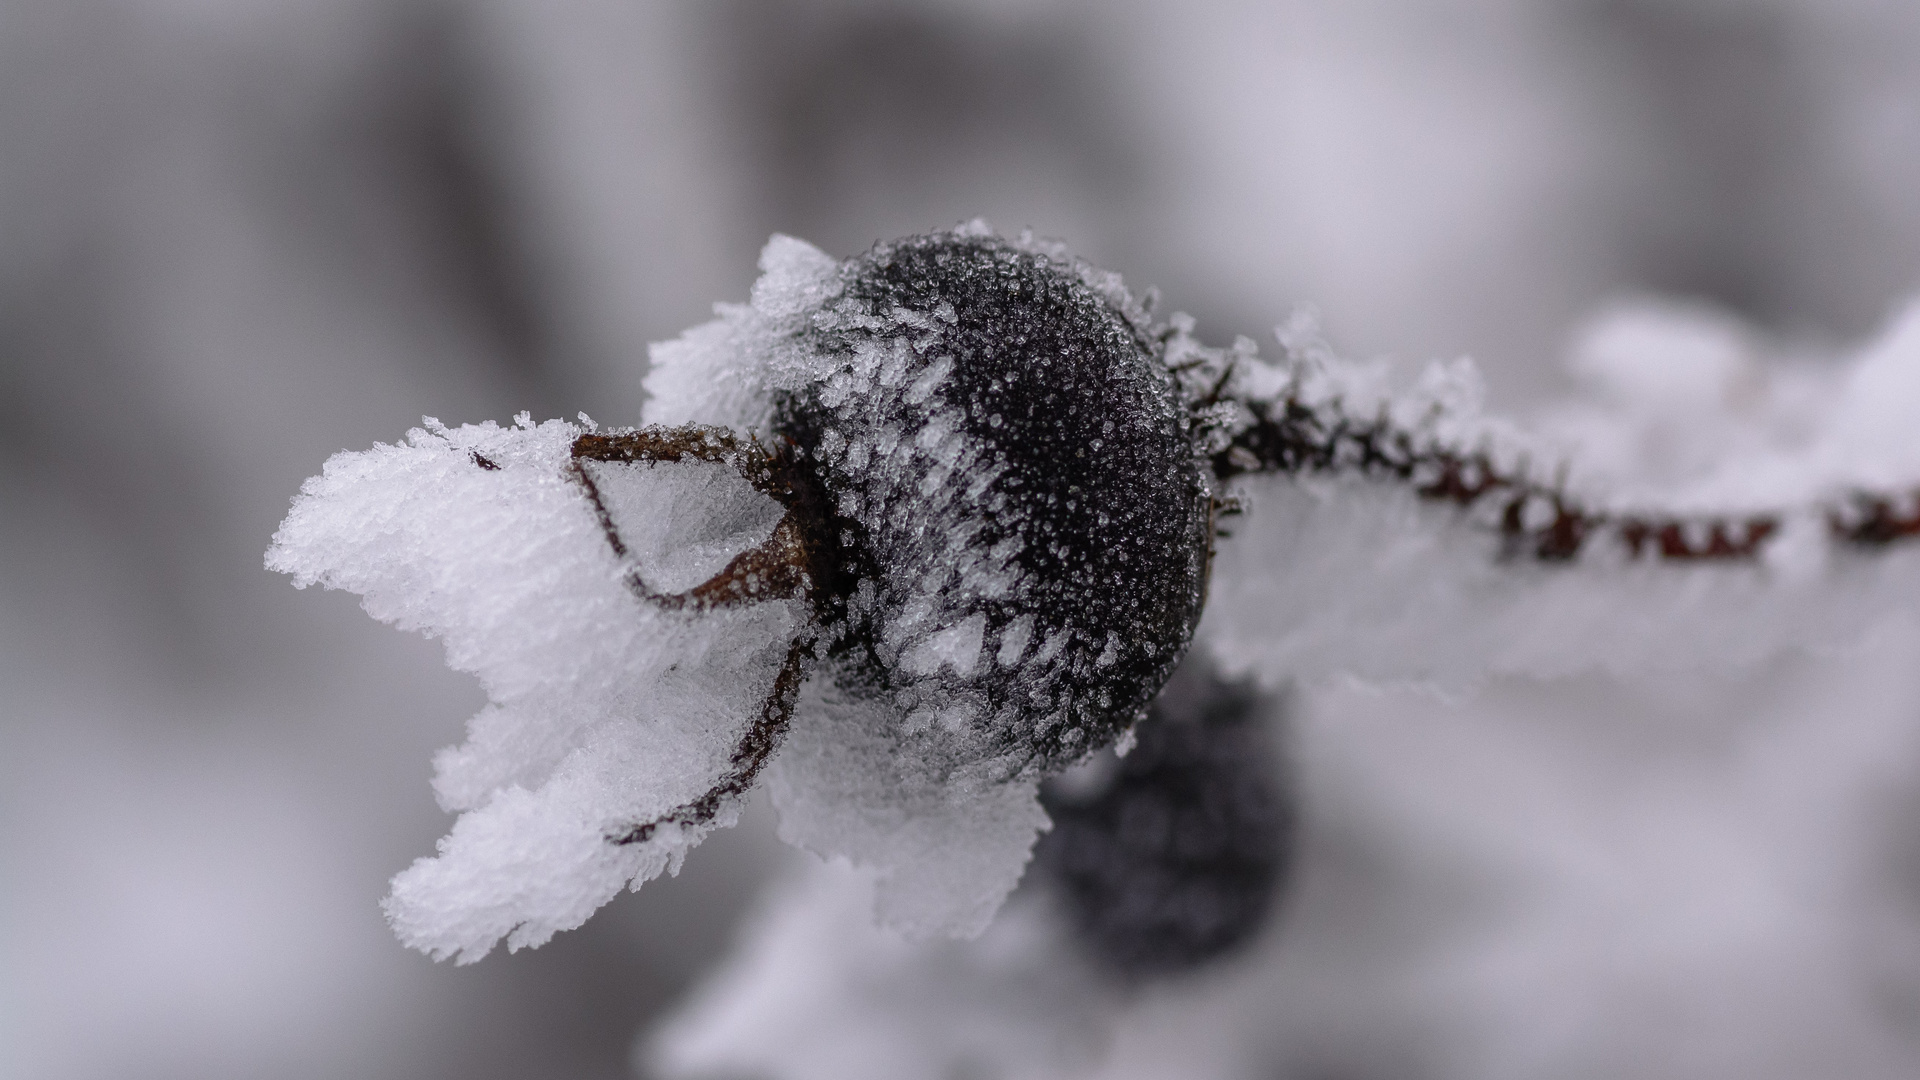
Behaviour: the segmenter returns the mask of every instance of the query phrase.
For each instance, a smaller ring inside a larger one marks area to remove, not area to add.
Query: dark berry
[[[1034,874],[1054,887],[1080,939],[1102,965],[1129,980],[1184,973],[1228,954],[1259,932],[1285,883],[1290,857],[1294,814],[1285,769],[1272,743],[1283,702],[1249,685],[1224,681],[1198,656],[1189,659],[1136,730],[1137,745],[1098,777],[1066,777],[1043,786],[1042,799],[1055,825],[1036,850]]]
[[[957,231],[888,242],[845,264],[842,292],[815,314],[802,344],[807,372],[776,399],[774,428],[797,447],[796,465],[828,518],[814,528],[815,543],[833,545],[836,570],[822,585],[836,680],[865,696],[888,695],[908,736],[925,738],[931,758],[962,764],[990,758],[1025,774],[1051,771],[1112,740],[1143,713],[1187,649],[1203,598],[1211,527],[1210,473],[1193,440],[1189,405],[1126,294],[1082,266],[990,236]]]

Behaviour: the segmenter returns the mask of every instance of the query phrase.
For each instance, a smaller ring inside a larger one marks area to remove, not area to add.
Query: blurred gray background
[[[614,425],[637,418],[647,346],[745,295],[768,233],[791,232],[836,253],[974,217],[1054,236],[1196,316],[1211,341],[1256,336],[1308,300],[1348,354],[1478,358],[1501,408],[1523,413],[1564,388],[1559,356],[1583,317],[1613,297],[1650,291],[1704,299],[1786,338],[1819,344],[1865,337],[1920,278],[1920,11],[1908,0],[1192,0],[1175,6],[1042,0],[596,2],[578,0],[0,0],[0,1071],[24,1077],[611,1077],[627,1075],[633,1036],[711,963],[782,854],[762,808],[687,864],[544,948],[456,969],[402,950],[377,911],[387,881],[446,829],[426,783],[432,750],[458,740],[481,692],[440,664],[438,645],[372,623],[347,595],[298,593],[260,561],[291,495],[331,452],[398,437],[425,413],[455,422],[588,413]],[[1920,801],[1913,766],[1920,707],[1906,638],[1861,658],[1789,665],[1753,688],[1576,684],[1499,688],[1479,705],[1331,694],[1304,743],[1314,870],[1288,929],[1327,971],[1312,1054],[1270,1049],[1276,1076],[1451,1076],[1576,1046],[1599,1075],[1915,1075],[1920,1025]],[[1816,927],[1776,964],[1765,933],[1748,953],[1691,950],[1643,936],[1804,893]],[[1621,901],[1613,921],[1565,914],[1528,865],[1568,846],[1617,854],[1585,864]],[[1661,856],[1674,836],[1769,851],[1760,883]],[[1446,966],[1465,941],[1498,941],[1527,961]],[[1719,1053],[1676,1016],[1707,1002]],[[1454,807],[1448,828],[1404,822],[1420,807]],[[1426,801],[1366,801],[1402,782]]]

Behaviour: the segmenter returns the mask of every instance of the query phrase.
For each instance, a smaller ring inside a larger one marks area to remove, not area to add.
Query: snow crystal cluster
[[[401,939],[436,956],[476,960],[504,936],[511,948],[537,944],[578,925],[622,888],[673,869],[710,828],[732,823],[733,807],[708,824],[660,829],[646,843],[611,845],[607,837],[701,795],[776,679],[787,645],[809,615],[791,601],[701,612],[673,612],[637,601],[624,578],[636,566],[663,582],[696,580],[761,538],[769,501],[736,476],[690,466],[597,466],[629,553],[617,554],[568,466],[580,425],[556,421],[533,425],[524,415],[517,427],[428,425],[399,444],[337,455],[306,486],[276,537],[268,562],[303,586],[316,583],[357,592],[373,617],[442,639],[451,667],[478,675],[490,702],[469,724],[469,740],[437,756],[433,787],[443,807],[462,814],[435,856],[397,875],[386,910]]]

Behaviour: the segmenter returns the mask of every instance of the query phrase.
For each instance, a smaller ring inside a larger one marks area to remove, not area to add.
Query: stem
[[[1560,486],[1501,471],[1485,452],[1466,453],[1427,442],[1384,417],[1363,422],[1341,413],[1338,402],[1315,409],[1292,396],[1272,401],[1243,401],[1253,421],[1232,435],[1226,446],[1210,456],[1214,474],[1223,481],[1244,474],[1277,473],[1294,474],[1354,472],[1410,482],[1421,497],[1469,508],[1496,499],[1503,558],[1524,557],[1546,562],[1573,561],[1596,537],[1611,536],[1631,559],[1650,557],[1671,562],[1756,560],[1765,542],[1780,531],[1791,512],[1783,510],[1738,515],[1605,512],[1584,507]],[[1825,519],[1831,538],[1856,547],[1878,547],[1920,536],[1920,491],[1902,497],[1859,491],[1838,503],[1810,508]]]
[[[757,489],[778,500],[787,510],[766,541],[736,556],[720,573],[685,593],[663,594],[649,587],[636,567],[626,574],[625,583],[642,601],[671,610],[743,606],[768,600],[811,597],[810,550],[792,487],[779,476],[775,457],[750,438],[743,443],[734,433],[714,427],[645,428],[630,432],[583,434],[573,444],[570,465],[573,478],[584,488],[613,552],[624,559],[629,553],[584,462],[648,463],[696,460],[729,465]],[[791,640],[785,660],[757,717],[747,728],[729,758],[729,769],[705,793],[651,820],[613,829],[606,837],[609,844],[622,845],[647,842],[662,825],[694,826],[711,822],[728,801],[745,795],[786,735],[814,637],[809,631]]]

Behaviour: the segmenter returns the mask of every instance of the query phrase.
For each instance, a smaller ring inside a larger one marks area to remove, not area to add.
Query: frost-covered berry
[[[1210,474],[1194,443],[1189,405],[1126,295],[1078,265],[977,232],[961,231],[887,242],[845,265],[840,292],[811,315],[801,341],[809,356],[807,378],[775,396],[772,432],[797,446],[800,472],[822,493],[829,519],[811,523],[817,543],[834,546],[838,577],[823,584],[836,679],[854,693],[884,696],[908,728],[930,734],[929,746],[960,759],[1016,755],[1024,767],[1048,772],[1110,741],[1139,717],[1184,654],[1202,605],[1211,530]]]
[[[1053,884],[1081,940],[1099,963],[1127,979],[1179,974],[1228,954],[1259,932],[1287,881],[1294,812],[1286,774],[1273,745],[1273,729],[1281,720],[1282,700],[1249,684],[1226,681],[1197,655],[1175,676],[1138,729],[1136,746],[1099,776],[1052,782],[1041,793],[1055,827],[1036,849],[1036,871]]]

